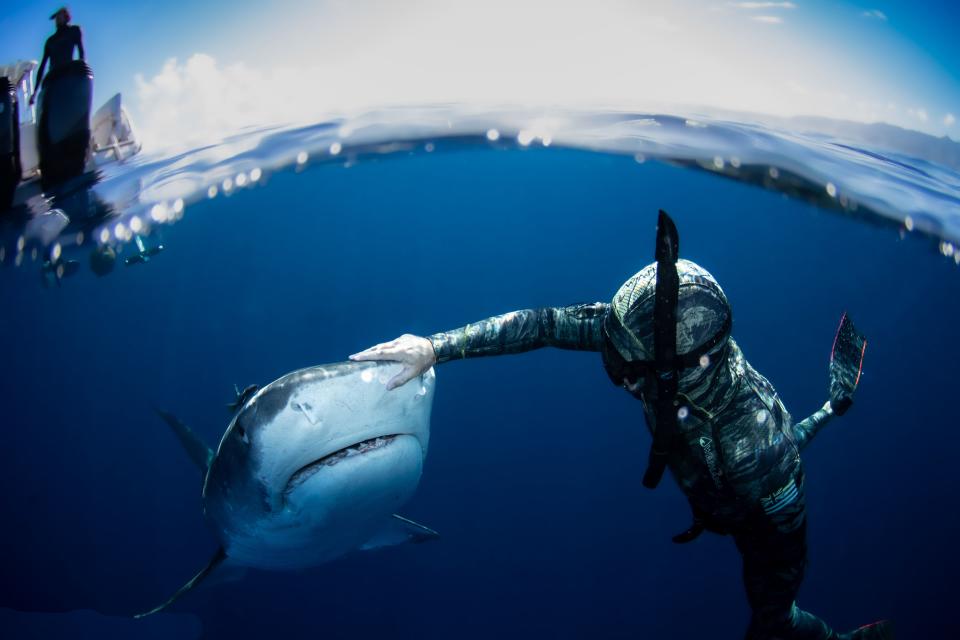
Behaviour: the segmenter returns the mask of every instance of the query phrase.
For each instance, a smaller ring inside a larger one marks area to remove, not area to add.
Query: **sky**
[[[170,0],[117,3],[112,0],[86,0],[70,4],[75,23],[83,27],[88,60],[96,73],[95,107],[119,90],[147,148],[221,135],[248,125],[310,121],[358,109],[403,104],[462,102],[479,105],[561,106],[661,109],[674,105],[709,107],[782,116],[813,115],[867,122],[881,121],[960,140],[960,45],[953,32],[960,10],[945,0],[840,2],[820,0],[762,1],[684,0],[407,0],[275,0],[269,3]],[[3,12],[0,61],[39,57],[53,24],[47,18],[58,5],[29,0]]]

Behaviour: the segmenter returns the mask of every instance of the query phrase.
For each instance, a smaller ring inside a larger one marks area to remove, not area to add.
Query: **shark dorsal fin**
[[[234,401],[227,405],[231,412],[235,412],[241,408],[259,389],[259,385],[251,384],[241,390],[234,386],[236,396]]]
[[[168,424],[183,446],[190,458],[204,475],[214,457],[214,452],[185,424],[172,414],[157,409],[158,415]]]

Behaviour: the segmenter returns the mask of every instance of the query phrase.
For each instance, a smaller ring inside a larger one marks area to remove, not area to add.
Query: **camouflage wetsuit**
[[[680,422],[681,444],[673,449],[667,466],[689,500],[696,516],[709,530],[733,535],[743,559],[744,582],[753,613],[747,639],[786,638],[835,639],[840,637],[816,617],[797,608],[794,601],[804,573],[806,558],[806,529],[803,478],[799,452],[833,415],[829,407],[820,410],[801,422],[795,424],[770,383],[749,365],[736,343],[729,338],[703,361],[703,366],[681,377],[679,398],[688,411]],[[601,351],[605,338],[604,320],[611,311],[611,304],[595,303],[556,308],[516,311],[429,336],[439,363],[462,358],[517,353],[548,346],[574,350]],[[656,428],[650,400],[654,390],[649,384],[635,395],[643,402],[648,426]],[[716,330],[721,319],[701,315],[701,326],[693,329],[707,335]]]

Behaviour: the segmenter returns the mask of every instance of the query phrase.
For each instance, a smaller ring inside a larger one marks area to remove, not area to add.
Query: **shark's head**
[[[254,394],[239,410],[224,435],[204,482],[204,509],[228,555],[251,567],[278,568],[316,565],[364,543],[415,491],[426,455],[435,376],[433,370],[397,389],[387,392],[383,383],[399,371],[399,364],[341,363],[297,371],[277,380]]]

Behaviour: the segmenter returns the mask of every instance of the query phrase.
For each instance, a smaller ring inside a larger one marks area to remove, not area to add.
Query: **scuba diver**
[[[81,30],[79,26],[70,24],[71,15],[67,7],[62,7],[51,15],[50,19],[55,20],[56,32],[46,40],[42,59],[37,72],[35,90],[29,101],[30,105],[34,104],[40,90],[46,64],[49,58],[51,70],[52,71],[72,60],[74,48],[78,51],[79,59],[85,59]]]
[[[610,302],[515,311],[424,338],[408,334],[350,356],[353,361],[386,360],[406,365],[387,385],[388,390],[399,386],[439,364],[458,359],[523,352],[547,346],[573,350],[600,351],[609,378],[641,401],[653,442],[643,484],[654,489],[667,467],[692,506],[693,526],[673,538],[676,543],[689,543],[705,530],[732,536],[743,560],[743,577],[752,614],[746,640],[880,640],[892,638],[892,625],[886,620],[839,635],[824,622],[796,605],[795,599],[804,575],[807,554],[804,479],[799,453],[829,420],[849,409],[859,379],[866,342],[844,313],[835,341],[830,364],[829,400],[811,416],[795,424],[771,384],[749,364],[731,334],[732,310],[718,282],[701,266],[679,258],[678,234],[672,220],[661,210],[657,230],[656,260],[625,282]]]

